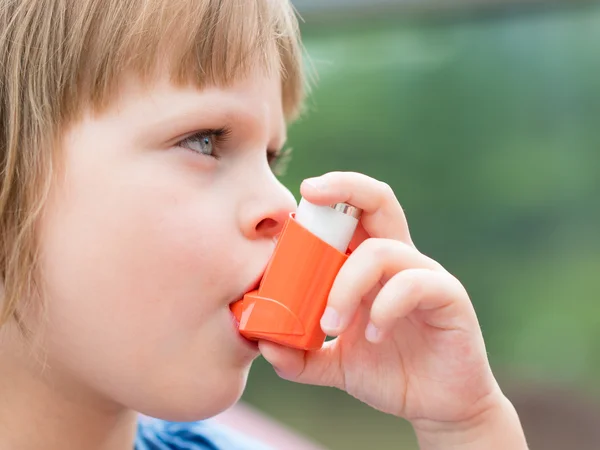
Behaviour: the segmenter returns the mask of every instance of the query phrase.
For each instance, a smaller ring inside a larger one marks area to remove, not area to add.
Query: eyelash
[[[231,131],[229,128],[222,127],[224,128],[203,130],[195,133],[179,141],[176,146],[180,147],[195,153],[199,153],[182,145],[185,141],[197,139],[200,140],[208,137],[212,139],[213,147],[216,153],[212,155],[205,155],[219,160],[218,149],[219,145],[222,145],[230,137]],[[273,173],[278,176],[283,176],[285,173],[291,159],[292,148],[287,148],[282,150],[267,150],[267,159]]]
[[[279,177],[284,176],[286,172],[290,162],[292,158],[292,148],[286,148],[279,151],[268,151],[267,155],[271,169],[275,175]]]
[[[218,146],[223,144],[229,137],[231,133],[231,130],[227,128],[221,128],[217,129],[212,129],[202,130],[192,134],[179,141],[176,145],[177,146],[193,152],[200,153],[196,151],[181,145],[187,141],[201,140],[207,137],[211,138],[214,149],[217,150]],[[219,160],[219,154],[214,154],[212,155],[205,155]]]

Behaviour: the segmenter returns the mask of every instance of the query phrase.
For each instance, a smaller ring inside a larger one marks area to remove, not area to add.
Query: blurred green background
[[[456,274],[470,292],[482,326],[493,368],[520,412],[533,449],[600,448],[600,413],[596,403],[600,393],[600,133],[600,8],[596,3],[576,5],[497,8],[485,10],[429,11],[425,14],[406,13],[402,8],[328,15],[307,12],[302,26],[305,45],[319,76],[305,116],[289,130],[295,157],[282,181],[297,194],[301,179],[333,170],[356,170],[390,183],[404,206],[416,245]],[[243,399],[332,449],[417,449],[411,427],[402,421],[374,411],[337,390],[297,385],[279,379],[263,360],[256,361]]]

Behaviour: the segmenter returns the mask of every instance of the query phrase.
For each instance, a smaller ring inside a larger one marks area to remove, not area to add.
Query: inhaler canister
[[[353,206],[346,203],[338,203],[326,206],[316,205],[308,202],[303,197],[298,206],[295,216],[296,221],[313,234],[341,252],[345,253],[356,229],[361,214],[361,210]]]

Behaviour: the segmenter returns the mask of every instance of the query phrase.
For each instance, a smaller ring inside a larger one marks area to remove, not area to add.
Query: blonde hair
[[[0,0],[0,273],[4,291],[0,303],[0,326],[12,317],[19,319],[17,304],[36,293],[36,228],[59,158],[54,149],[58,148],[62,131],[86,110],[100,112],[111,103],[125,74],[134,73],[143,84],[166,69],[176,85],[193,84],[200,88],[209,85],[225,86],[247,75],[257,68],[281,73],[283,110],[289,120],[294,119],[300,110],[304,94],[304,82],[301,57],[302,51],[295,12],[288,0]]]

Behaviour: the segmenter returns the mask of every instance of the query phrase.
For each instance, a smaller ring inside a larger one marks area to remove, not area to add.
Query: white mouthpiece
[[[341,252],[345,253],[357,227],[360,214],[359,209],[345,203],[339,203],[327,206],[320,206],[310,203],[302,198],[298,206],[295,216],[298,223],[318,237]]]

